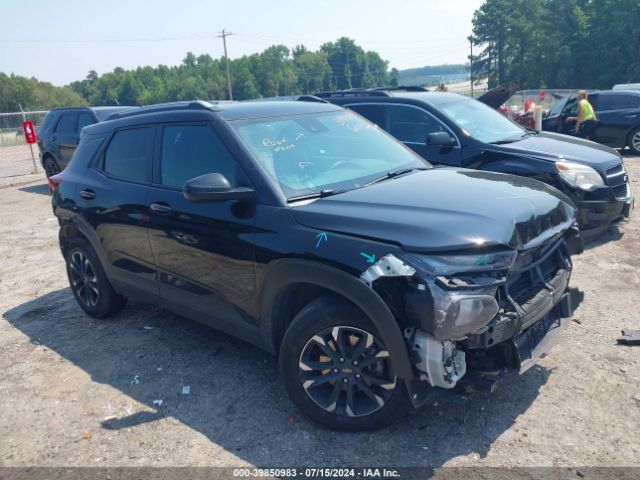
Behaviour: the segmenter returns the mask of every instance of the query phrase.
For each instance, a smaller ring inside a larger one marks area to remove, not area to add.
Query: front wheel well
[[[308,283],[296,283],[289,285],[275,297],[271,311],[272,321],[271,327],[272,341],[275,352],[278,353],[285,334],[289,326],[298,313],[307,305],[318,298],[325,296],[333,299],[337,302],[344,302],[345,304],[354,305],[348,298],[326,288]]]

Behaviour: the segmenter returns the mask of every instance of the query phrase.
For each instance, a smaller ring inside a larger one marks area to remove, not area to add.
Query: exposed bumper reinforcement
[[[515,336],[513,341],[514,351],[517,362],[517,369],[520,375],[537,363],[538,359],[543,358],[557,342],[561,334],[568,326],[575,310],[582,299],[583,293],[572,288],[566,292],[553,310],[546,316],[524,331]]]

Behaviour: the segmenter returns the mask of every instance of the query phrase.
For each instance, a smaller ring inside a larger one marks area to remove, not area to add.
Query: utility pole
[[[468,37],[468,39],[470,43],[470,75],[471,93],[471,97],[474,98],[474,94],[473,75],[473,37],[472,35]]]
[[[223,29],[220,36],[223,40],[224,53],[225,57],[226,69],[227,84],[229,100],[233,100],[231,82],[229,64],[229,58],[227,52],[226,37],[232,35],[232,32],[227,32]]]

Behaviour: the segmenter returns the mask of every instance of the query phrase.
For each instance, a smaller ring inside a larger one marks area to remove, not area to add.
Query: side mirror
[[[455,146],[456,142],[455,138],[450,135],[449,133],[445,132],[435,132],[427,135],[426,144],[430,146],[435,146],[446,147]]]
[[[219,173],[211,173],[196,177],[186,182],[183,188],[183,194],[186,199],[194,203],[203,202],[220,202],[232,200],[244,201],[252,199],[254,195],[254,191],[250,188],[242,187],[233,188],[225,176]]]

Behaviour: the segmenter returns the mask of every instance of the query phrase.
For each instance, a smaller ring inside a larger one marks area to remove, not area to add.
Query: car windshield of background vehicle
[[[259,162],[278,183],[286,198],[298,197],[323,192],[336,192],[363,187],[368,183],[385,175],[415,168],[420,169],[431,168],[428,163],[372,123],[348,110],[323,114],[304,115],[264,119],[256,119],[233,122],[233,126]]]
[[[470,136],[480,141],[487,143],[505,143],[520,140],[526,132],[526,130],[495,110],[480,102],[472,100],[463,100],[440,105],[439,108],[444,114],[461,128]]]

